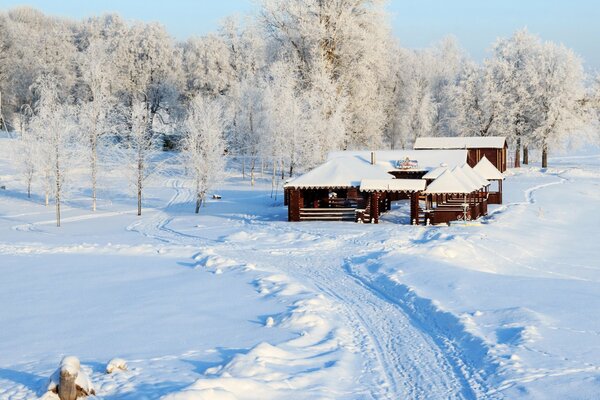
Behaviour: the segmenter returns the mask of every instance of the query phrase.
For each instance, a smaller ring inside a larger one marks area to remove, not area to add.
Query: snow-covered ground
[[[326,222],[286,223],[286,208],[271,199],[267,177],[254,187],[233,173],[219,189],[222,200],[211,200],[198,216],[193,214],[193,195],[177,173],[153,183],[147,191],[142,218],[135,215],[135,203],[124,180],[114,173],[105,173],[98,212],[90,213],[88,193],[74,189],[67,201],[61,229],[53,226],[54,208],[42,206],[41,197],[25,198],[23,182],[8,160],[14,145],[11,139],[0,139],[0,184],[8,187],[0,192],[0,399],[35,398],[64,355],[76,355],[95,385],[98,399],[267,399],[474,399],[478,398],[595,399],[600,392],[600,248],[597,237],[600,230],[600,154],[554,158],[548,171],[533,167],[507,171],[505,203],[481,221],[444,227],[414,227],[406,225],[408,205],[400,204],[377,225]],[[105,375],[106,362],[117,356],[126,359],[129,369]],[[85,185],[85,175],[73,174],[74,188]]]

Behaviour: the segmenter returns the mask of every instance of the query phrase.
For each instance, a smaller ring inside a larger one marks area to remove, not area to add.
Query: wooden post
[[[498,188],[499,192],[498,197],[498,203],[501,204],[502,204],[502,180],[501,178],[498,182]]]
[[[76,386],[75,381],[77,377],[77,371],[73,375],[69,370],[69,369],[63,366],[60,371],[60,382],[58,388],[58,395],[61,400],[77,400],[77,390]]]
[[[379,193],[375,192],[373,192],[371,196],[372,196],[371,201],[371,215],[373,223],[378,224],[379,220]]]
[[[300,221],[300,209],[303,204],[303,200],[301,190],[296,188],[291,188],[293,189],[289,189],[289,194],[288,217],[288,221],[295,222]]]
[[[411,213],[411,224],[416,225],[420,224],[419,223],[419,194],[418,192],[414,192],[410,194]]]

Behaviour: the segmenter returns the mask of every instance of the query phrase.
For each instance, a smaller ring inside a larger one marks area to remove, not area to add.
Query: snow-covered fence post
[[[79,371],[73,371],[66,365],[62,365],[60,371],[60,380],[58,388],[58,395],[61,400],[76,400],[77,396],[77,390],[75,382]]]

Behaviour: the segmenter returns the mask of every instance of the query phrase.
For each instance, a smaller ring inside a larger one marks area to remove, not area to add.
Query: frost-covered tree
[[[220,177],[224,168],[224,156],[225,144],[223,136],[225,125],[223,117],[223,108],[220,100],[206,98],[202,95],[197,95],[190,103],[187,116],[182,127],[184,134],[182,145],[182,154],[186,169],[193,179],[196,200],[195,207],[195,213],[199,213],[200,208],[204,201],[206,193]]]
[[[50,192],[54,195],[56,212],[56,226],[61,226],[61,207],[65,178],[69,167],[76,158],[72,156],[77,147],[77,143],[74,139],[74,126],[72,110],[59,100],[59,84],[54,76],[42,76],[35,81],[35,91],[38,99],[35,105],[35,113],[31,121],[31,127],[39,139],[42,163],[47,186],[46,191],[46,203]]]
[[[448,88],[449,98],[449,104],[448,127],[453,134],[461,136],[491,136],[498,113],[498,109],[501,105],[501,98],[490,83],[487,64],[481,66],[473,62],[467,62],[463,67],[457,78],[456,82]]]
[[[182,46],[182,66],[185,82],[185,93],[187,97],[191,98],[200,93],[206,96],[216,96],[228,94],[233,76],[233,72],[231,64],[229,62],[229,49],[224,39],[216,35],[208,35],[204,37],[193,37],[187,40]]]
[[[487,62],[490,69],[490,77],[493,81],[492,91],[501,97],[503,104],[498,114],[498,123],[495,128],[497,134],[508,137],[515,147],[515,167],[520,166],[521,147],[530,145],[531,134],[536,128],[536,106],[535,101],[540,77],[536,68],[540,53],[540,40],[525,29],[517,31],[512,37],[505,39],[500,39],[493,45],[493,57]]]
[[[111,111],[116,104],[110,90],[110,76],[114,71],[111,64],[105,42],[95,38],[89,44],[84,54],[84,59],[82,63],[82,82],[85,89],[78,105],[78,118],[80,133],[83,137],[82,142],[86,145],[90,169],[92,204],[92,211],[96,211],[97,205],[98,160],[98,152],[103,137],[112,130]]]
[[[162,168],[162,164],[156,160],[158,151],[161,147],[153,130],[149,128],[149,120],[152,116],[146,99],[134,97],[131,108],[126,109],[127,114],[125,117],[124,125],[129,127],[128,135],[121,143],[120,163],[124,168],[126,174],[130,177],[132,185],[135,191],[137,200],[137,215],[140,216],[142,212],[142,205],[143,193],[147,179]]]
[[[297,70],[306,90],[321,90],[315,85],[311,85],[313,71],[323,69],[330,79],[333,90],[329,95],[338,98],[337,102],[345,105],[343,119],[345,137],[344,148],[378,146],[382,143],[383,131],[386,124],[384,108],[386,101],[384,78],[388,76],[389,65],[388,61],[390,34],[382,1],[360,0],[316,0],[302,1],[264,0],[261,9],[261,20],[270,40],[269,48],[271,57],[297,60]]]
[[[26,183],[27,189],[27,197],[31,198],[32,185],[37,171],[40,157],[39,151],[40,147],[39,143],[39,139],[34,131],[30,127],[30,122],[32,115],[32,111],[28,106],[24,106],[22,112],[14,115],[15,130],[19,133],[18,153],[13,155],[15,162],[18,166]]]
[[[265,111],[265,129],[261,138],[261,149],[264,156],[273,161],[273,173],[272,182],[275,186],[275,175],[276,165],[286,163],[289,168],[289,175],[292,176],[298,162],[302,162],[303,152],[303,133],[302,129],[305,123],[302,113],[301,104],[297,91],[298,84],[294,69],[293,64],[279,61],[271,65],[269,76],[264,95]]]
[[[310,76],[311,86],[303,95],[303,111],[306,121],[302,134],[303,138],[303,167],[312,167],[324,161],[328,152],[346,147],[348,140],[348,133],[344,121],[346,106],[346,97],[336,95],[336,85],[331,79],[325,64],[317,62]]]
[[[255,182],[256,162],[260,152],[261,135],[264,136],[265,126],[264,90],[257,81],[245,80],[240,84],[240,97],[236,101],[236,120],[231,129],[233,140],[232,142],[237,154],[242,156],[244,165],[246,157],[250,158],[250,181],[253,186]]]
[[[548,164],[548,156],[549,146],[559,144],[570,133],[583,129],[584,111],[581,102],[585,95],[583,66],[580,59],[574,52],[563,45],[559,45],[551,42],[546,42],[541,47],[540,52],[535,64],[538,72],[538,85],[535,91],[535,119],[536,129],[532,132],[530,142],[535,143],[542,149],[542,167],[546,168]]]

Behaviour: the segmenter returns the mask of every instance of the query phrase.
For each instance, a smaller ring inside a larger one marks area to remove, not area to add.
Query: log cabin
[[[491,183],[487,178],[500,181],[500,190],[495,192],[495,199],[501,201],[501,183],[502,175],[485,156],[476,165],[481,174],[468,165],[468,149],[447,150],[349,151],[331,153],[325,163],[302,175],[287,182],[284,186],[289,221],[350,221],[366,223],[378,223],[382,213],[391,209],[392,201],[407,200],[410,204],[410,223],[414,225],[446,223],[457,220],[470,220],[486,215]]]

